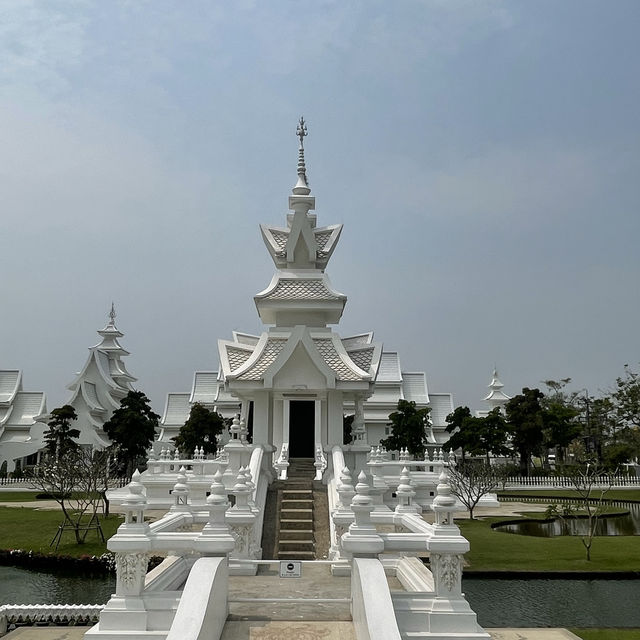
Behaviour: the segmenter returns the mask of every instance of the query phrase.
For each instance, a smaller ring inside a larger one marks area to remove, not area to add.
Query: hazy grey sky
[[[308,122],[307,161],[320,224],[345,223],[342,239],[327,269],[335,287],[350,296],[339,330],[343,335],[373,329],[388,350],[398,350],[405,370],[426,370],[431,391],[452,391],[455,403],[479,408],[495,362],[510,394],[548,378],[573,377],[576,388],[606,389],[624,367],[639,363],[640,114],[640,2],[629,1],[369,0],[236,2],[3,0],[0,10],[0,190],[2,201],[0,237],[0,368],[21,368],[27,390],[45,390],[50,410],[67,400],[66,386],[81,367],[114,299],[130,371],[161,413],[167,391],[188,391],[194,370],[217,368],[217,339],[235,330],[260,331],[252,296],[267,285],[274,269],[259,234],[259,222],[281,223],[296,175],[296,120],[303,113]]]

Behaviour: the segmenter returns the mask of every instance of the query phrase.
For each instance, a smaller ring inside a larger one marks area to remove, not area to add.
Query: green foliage
[[[71,427],[71,423],[77,419],[77,415],[74,408],[70,405],[65,405],[51,411],[50,418],[48,422],[49,429],[43,433],[43,437],[47,452],[53,456],[58,455],[64,455],[69,451],[78,447],[78,444],[73,439],[80,437],[80,430]]]
[[[462,448],[463,461],[465,453],[474,456],[485,455],[489,465],[490,454],[497,456],[506,456],[512,452],[506,445],[508,433],[505,419],[498,408],[494,409],[485,417],[473,417],[468,407],[458,407],[446,419],[448,425],[445,430],[453,434],[444,445],[446,450]]]
[[[429,420],[430,406],[418,410],[414,401],[398,400],[397,410],[389,415],[392,432],[390,436],[379,443],[391,451],[396,451],[406,447],[410,454],[416,458],[423,458],[427,443],[428,443],[426,429]]]
[[[131,390],[123,399],[119,408],[115,410],[110,420],[105,423],[103,427],[106,434],[111,440],[121,460],[126,463],[128,476],[132,473],[135,462],[140,458],[145,456],[154,439],[160,416],[151,410],[149,400],[143,392]]]
[[[522,475],[528,475],[531,456],[541,452],[544,439],[544,422],[543,409],[540,402],[544,396],[538,389],[531,389],[524,387],[521,394],[512,397],[505,406],[507,421],[507,427],[512,439],[512,445],[520,458],[520,467]]]
[[[185,423],[181,428],[179,434],[173,439],[176,446],[184,456],[189,457],[193,454],[196,447],[203,447],[205,454],[215,454],[217,450],[217,443],[216,436],[222,432],[226,424],[225,420],[219,413],[211,411],[199,403],[195,403],[191,409],[189,417]]]

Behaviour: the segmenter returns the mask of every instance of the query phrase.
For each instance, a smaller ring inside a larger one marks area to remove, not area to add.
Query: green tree
[[[489,464],[473,461],[457,466],[453,465],[449,467],[449,482],[452,492],[468,509],[470,519],[473,520],[473,514],[474,510],[482,496],[496,488],[500,479],[495,475],[493,468]]]
[[[226,421],[219,413],[211,411],[199,403],[194,403],[191,409],[189,417],[185,423],[181,428],[178,435],[173,439],[176,446],[184,456],[192,456],[196,447],[203,447],[205,454],[215,454],[217,450],[217,441],[216,436],[221,433],[226,425]]]
[[[154,439],[160,416],[151,410],[148,397],[142,392],[131,390],[123,399],[119,408],[115,410],[111,418],[103,426],[104,431],[111,440],[119,458],[126,466],[126,472],[128,476],[132,474],[137,460],[145,456]]]
[[[508,433],[506,421],[499,408],[495,408],[484,417],[473,417],[468,407],[459,407],[446,418],[448,425],[445,429],[453,434],[443,446],[448,450],[461,448],[463,461],[465,452],[473,456],[482,455],[486,457],[486,464],[489,465],[491,454],[498,456],[510,455],[511,451],[506,444]]]
[[[561,464],[566,460],[566,448],[575,440],[584,434],[584,422],[582,418],[584,403],[580,392],[567,393],[564,388],[571,382],[571,378],[566,378],[559,381],[549,380],[543,381],[550,392],[542,398],[541,403],[543,410],[544,436],[545,453],[548,449],[554,448],[556,452],[556,463]]]
[[[423,458],[427,443],[428,443],[426,429],[429,423],[430,406],[418,410],[414,401],[398,400],[397,410],[389,415],[392,432],[390,436],[385,439],[381,440],[380,444],[390,450],[395,451],[405,447],[414,458]]]
[[[535,453],[541,453],[544,437],[544,414],[540,401],[544,398],[544,394],[537,389],[530,389],[526,387],[522,389],[522,394],[517,395],[510,399],[505,406],[507,427],[511,437],[512,446],[519,456],[521,475],[528,475],[530,466],[531,456]]]
[[[49,429],[43,433],[43,437],[47,451],[50,455],[58,457],[65,455],[69,451],[75,449],[80,445],[73,439],[80,437],[80,430],[71,427],[71,423],[77,419],[77,415],[74,408],[70,405],[65,405],[51,411],[50,418],[48,422]]]

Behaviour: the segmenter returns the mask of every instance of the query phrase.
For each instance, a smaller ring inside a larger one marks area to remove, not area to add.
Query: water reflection
[[[464,578],[463,589],[472,608],[478,614],[478,622],[485,627],[640,627],[640,608],[636,605],[640,600],[640,580],[599,580],[531,579],[524,580]]]
[[[541,537],[548,537],[572,535],[579,536],[588,534],[589,524],[587,518],[563,518],[559,517],[550,522],[531,520],[497,526],[493,527],[499,531]],[[640,535],[640,504],[624,504],[625,510],[629,510],[629,515],[609,516],[601,516],[598,520],[596,527],[595,536],[629,536]]]
[[[115,577],[111,576],[90,578],[73,575],[32,571],[21,568],[0,566],[0,604],[105,604],[115,589]]]

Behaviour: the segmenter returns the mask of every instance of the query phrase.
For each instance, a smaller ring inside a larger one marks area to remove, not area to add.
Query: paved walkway
[[[290,622],[253,621],[249,622],[235,621],[226,624],[221,640],[296,640],[296,638],[331,640],[356,640],[351,622]],[[553,628],[506,628],[504,629],[487,629],[493,640],[581,640],[577,636],[565,629]],[[21,627],[4,636],[3,640],[81,640],[88,627]]]

